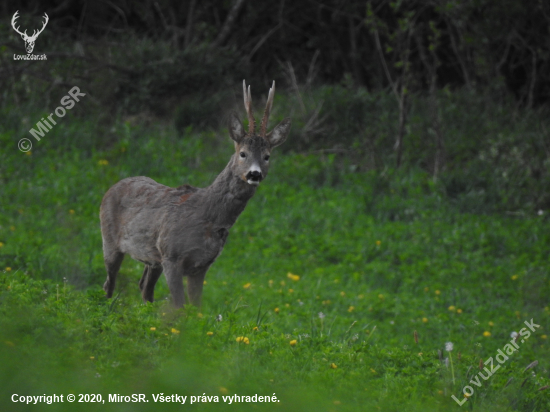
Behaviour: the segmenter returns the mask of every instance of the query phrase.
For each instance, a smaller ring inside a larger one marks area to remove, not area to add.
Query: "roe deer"
[[[191,303],[200,306],[205,273],[222,251],[230,229],[244,209],[249,199],[254,195],[259,184],[268,174],[270,150],[286,141],[292,123],[287,117],[268,134],[266,130],[275,91],[275,81],[270,89],[259,135],[255,131],[255,123],[251,103],[250,87],[243,81],[244,104],[248,115],[249,129],[247,134],[237,115],[233,113],[230,118],[229,133],[236,149],[227,165],[208,188],[197,188],[187,185],[173,188],[162,185],[147,177],[132,177],[121,180],[107,191],[101,203],[100,216],[105,265],[108,275],[103,287],[108,298],[112,298],[116,277],[125,254],[145,264],[144,271],[139,284],[144,302],[153,301],[155,284],[164,271],[174,305],[179,308],[185,303],[183,277],[187,277],[188,295]]]

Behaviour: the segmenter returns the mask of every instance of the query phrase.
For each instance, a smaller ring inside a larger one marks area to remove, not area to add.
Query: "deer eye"
[[[240,156],[241,158],[245,158],[246,156],[247,155],[243,152],[240,152]]]
[[[269,160],[270,156],[269,155],[265,155],[264,160],[267,161]]]

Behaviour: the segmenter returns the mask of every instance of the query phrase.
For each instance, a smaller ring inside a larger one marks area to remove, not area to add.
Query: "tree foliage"
[[[105,81],[116,93],[108,97],[131,100],[138,106],[154,103],[161,113],[172,106],[158,106],[159,94],[165,100],[220,88],[240,76],[267,83],[291,68],[294,77],[304,81],[339,83],[347,74],[358,85],[372,91],[389,88],[403,94],[410,90],[428,90],[434,79],[437,87],[495,88],[500,91],[513,93],[519,103],[529,107],[547,102],[550,95],[550,3],[540,0],[484,0],[372,1],[312,0],[270,2],[195,0],[149,0],[109,2],[95,2],[83,0],[47,1],[29,0],[19,7],[23,22],[30,28],[44,11],[50,15],[49,27],[38,41],[47,43],[48,62],[39,69],[10,60],[12,53],[22,52],[19,37],[13,31],[3,50],[6,54],[2,61],[3,81],[8,83],[23,74],[60,85],[77,76],[91,81],[93,76],[115,76],[118,80],[112,84]],[[5,2],[1,8],[5,27],[16,7]]]

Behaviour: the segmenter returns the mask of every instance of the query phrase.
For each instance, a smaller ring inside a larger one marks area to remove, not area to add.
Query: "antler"
[[[249,131],[248,133],[250,136],[254,134],[255,128],[255,121],[252,110],[251,97],[250,86],[249,84],[248,89],[247,91],[245,79],[244,81],[243,79],[243,87],[244,105],[247,112],[249,123]]]
[[[274,80],[271,88],[270,88],[267,101],[266,106],[262,120],[261,125],[261,131],[260,135],[265,138],[267,130],[267,126],[273,102],[275,90],[275,82]]]
[[[45,20],[43,24],[43,27],[39,30],[38,31],[36,30],[33,31],[33,35],[30,38],[30,39],[35,40],[40,33],[44,30],[49,20],[49,18],[47,14],[45,12],[44,15]]]
[[[15,26],[17,18],[20,16],[18,16],[18,12],[17,10],[13,16],[11,23],[13,28],[16,32],[22,36],[28,37],[25,29],[25,31],[23,34],[20,30],[19,32],[19,27],[17,27]]]
[[[49,20],[48,14],[44,13],[45,22],[44,20],[43,24],[43,27],[39,30],[34,30],[32,36],[28,36],[26,33],[26,29],[24,32],[19,31],[19,27],[15,26],[17,18],[19,17],[18,15],[18,11],[16,11],[16,12],[13,16],[11,23],[14,30],[19,34],[25,38],[26,40],[31,41],[36,40],[36,39],[40,33],[44,30]]]

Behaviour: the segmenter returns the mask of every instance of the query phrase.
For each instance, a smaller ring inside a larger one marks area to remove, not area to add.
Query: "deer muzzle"
[[[246,176],[247,182],[248,184],[255,185],[259,185],[263,177],[261,172],[256,170],[252,170],[254,171],[249,171]]]

